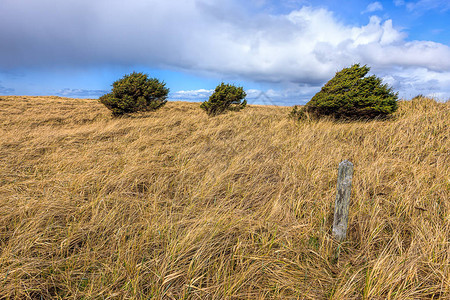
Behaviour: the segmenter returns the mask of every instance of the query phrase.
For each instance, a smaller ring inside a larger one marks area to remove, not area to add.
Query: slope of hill
[[[96,101],[53,97],[0,97],[0,298],[48,299],[52,298],[93,299],[262,299],[411,299],[450,298],[450,102],[440,103],[424,98],[401,102],[393,120],[364,122],[338,123],[327,120],[297,123],[287,118],[290,107],[251,106],[241,111],[210,118],[194,103],[171,102],[158,111],[117,119],[111,118],[108,110]],[[355,164],[347,241],[339,246],[331,237],[331,231],[338,163],[347,158]]]

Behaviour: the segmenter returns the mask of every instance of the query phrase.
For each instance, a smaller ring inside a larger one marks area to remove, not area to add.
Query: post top
[[[342,166],[346,165],[349,166],[353,166],[353,163],[352,163],[348,160],[347,159],[343,161],[339,164],[339,166],[343,165]]]

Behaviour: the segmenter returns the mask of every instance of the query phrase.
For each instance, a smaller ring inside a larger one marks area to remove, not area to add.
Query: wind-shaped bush
[[[325,84],[322,88],[302,109],[294,111],[290,114],[301,118],[307,114],[314,117],[331,116],[337,118],[353,119],[381,117],[386,116],[396,111],[398,107],[397,101],[398,97],[387,84],[382,84],[382,80],[374,75],[365,77],[371,68],[366,66],[362,66],[355,64],[336,73],[334,77]]]
[[[112,115],[116,116],[141,111],[150,111],[155,110],[163,106],[167,101],[167,96],[169,92],[169,89],[165,87],[165,83],[155,78],[148,78],[147,74],[134,72],[111,84],[113,88],[111,93],[106,94],[100,97],[99,101],[112,111]]]
[[[245,99],[246,94],[242,87],[237,87],[233,85],[229,84],[224,84],[223,82],[217,86],[214,93],[210,96],[209,100],[202,103],[200,107],[207,112],[208,115],[213,116],[220,114],[228,110],[239,110],[244,108],[247,103]]]

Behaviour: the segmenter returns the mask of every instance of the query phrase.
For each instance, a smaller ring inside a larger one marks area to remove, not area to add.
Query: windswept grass
[[[194,103],[171,102],[158,111],[125,118],[111,119],[109,111],[95,100],[78,100],[53,97],[0,97],[0,299],[376,299],[450,299],[450,104],[422,98],[400,103],[400,109],[392,120],[344,123],[321,121],[296,123],[287,118],[290,108],[251,106],[242,111],[210,118]],[[345,159],[351,160],[355,165],[347,242],[340,245],[332,240],[331,231],[338,163]]]

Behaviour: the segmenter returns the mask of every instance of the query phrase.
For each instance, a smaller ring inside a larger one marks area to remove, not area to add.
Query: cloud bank
[[[183,90],[171,93],[169,95],[170,100],[177,101],[187,101],[185,100],[192,101],[203,101],[208,100],[209,97],[213,94],[214,90],[199,89],[197,90]]]
[[[11,88],[4,87],[1,83],[0,81],[0,95],[12,95],[10,94],[14,93],[15,89]]]
[[[450,2],[447,0],[421,0],[417,1],[410,1],[405,3],[404,1],[396,4],[405,5],[409,11],[421,12],[429,10],[437,10],[441,12],[446,12],[450,10]]]
[[[240,78],[245,80],[303,86],[320,86],[338,70],[357,62],[374,67],[372,71],[383,77],[389,77],[395,87],[404,87],[406,81],[413,87],[408,91],[420,89],[418,74],[422,74],[434,82],[441,89],[448,87],[447,77],[450,71],[450,46],[429,41],[408,41],[406,33],[394,27],[392,20],[383,20],[373,15],[365,26],[353,26],[342,23],[328,9],[305,6],[286,14],[253,13],[242,8],[237,0],[186,0],[182,2],[173,0],[159,1],[130,0],[126,2],[115,0],[67,0],[61,3],[50,0],[42,0],[38,3],[33,0],[2,0],[0,12],[0,28],[10,28],[0,31],[0,69],[6,70],[15,68],[65,66],[144,65],[160,68],[168,68],[200,74],[209,74],[227,78]],[[373,2],[367,8],[367,13],[382,9],[381,3]],[[417,8],[430,0],[423,0],[412,3]]]
[[[285,85],[282,90],[267,89],[269,90],[251,89],[244,90],[247,94],[246,99],[248,104],[277,105],[282,105],[289,106],[307,102],[311,96],[313,94],[317,92],[317,87],[311,86],[305,86],[291,85],[290,87]],[[211,95],[213,94],[214,90],[199,89],[197,90],[186,90],[169,93],[169,100],[174,101],[185,101],[202,102],[208,100]]]
[[[65,88],[56,92],[57,95],[67,97],[76,97],[85,98],[90,97],[97,98],[105,94],[110,92],[111,91],[101,90],[97,90],[77,89]]]

